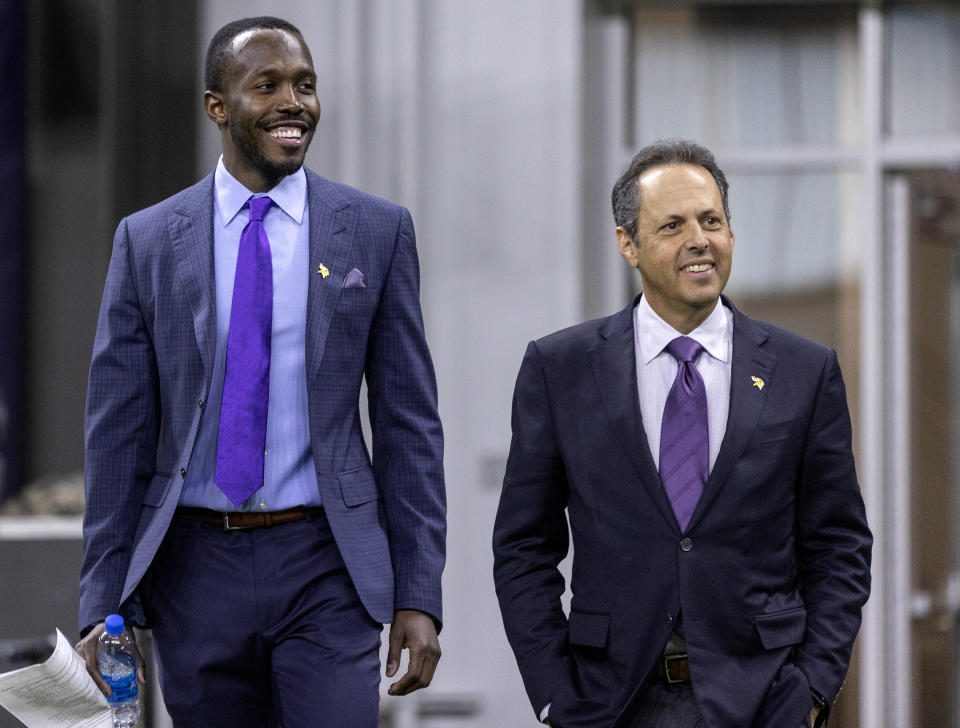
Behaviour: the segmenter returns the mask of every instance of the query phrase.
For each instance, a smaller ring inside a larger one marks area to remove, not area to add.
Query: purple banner
[[[4,88],[0,102],[0,502],[14,495],[21,488],[23,437],[22,405],[24,358],[23,322],[25,314],[24,300],[26,215],[25,174],[25,0],[0,0],[0,78],[4,79]]]

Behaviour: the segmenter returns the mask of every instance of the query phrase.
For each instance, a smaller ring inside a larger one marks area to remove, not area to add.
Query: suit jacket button
[[[185,468],[181,468],[180,475],[181,473],[181,477],[185,478],[186,474],[186,472]]]
[[[204,402],[202,399],[198,399],[197,404],[198,404],[198,408],[202,410],[204,407]]]
[[[689,538],[683,538],[680,543],[680,548],[685,552],[690,552],[693,548],[693,541]]]

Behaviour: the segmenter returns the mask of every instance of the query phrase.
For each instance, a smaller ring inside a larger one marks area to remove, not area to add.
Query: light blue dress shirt
[[[228,332],[232,303],[234,277],[241,233],[248,220],[247,201],[252,194],[226,170],[221,157],[214,175],[214,262],[216,295],[217,329],[215,361],[209,393],[179,504],[222,511],[275,511],[298,506],[319,506],[321,502],[310,442],[305,363],[306,310],[309,275],[309,212],[306,193],[306,176],[302,168],[286,178],[267,193],[274,202],[263,222],[270,243],[274,286],[270,375],[263,487],[237,507],[215,485],[214,478]]]

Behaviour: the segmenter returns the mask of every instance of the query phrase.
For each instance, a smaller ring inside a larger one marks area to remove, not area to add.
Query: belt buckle
[[[230,526],[230,512],[223,512],[223,530],[227,531],[238,530],[246,530],[250,527],[246,526]]]
[[[671,675],[671,663],[682,661],[689,659],[686,653],[676,653],[678,654],[666,655],[663,659],[665,678],[668,684],[681,684],[686,682],[687,680],[675,678]]]

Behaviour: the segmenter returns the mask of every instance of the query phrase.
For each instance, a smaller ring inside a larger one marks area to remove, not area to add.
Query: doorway
[[[913,726],[940,726],[960,728],[960,570],[960,457],[956,452],[960,430],[960,222],[960,174],[941,170],[894,174],[894,183],[906,191],[900,198],[907,204],[905,252],[908,266],[906,340],[894,346],[906,346],[906,388],[909,407],[907,458],[910,547],[910,687]]]

